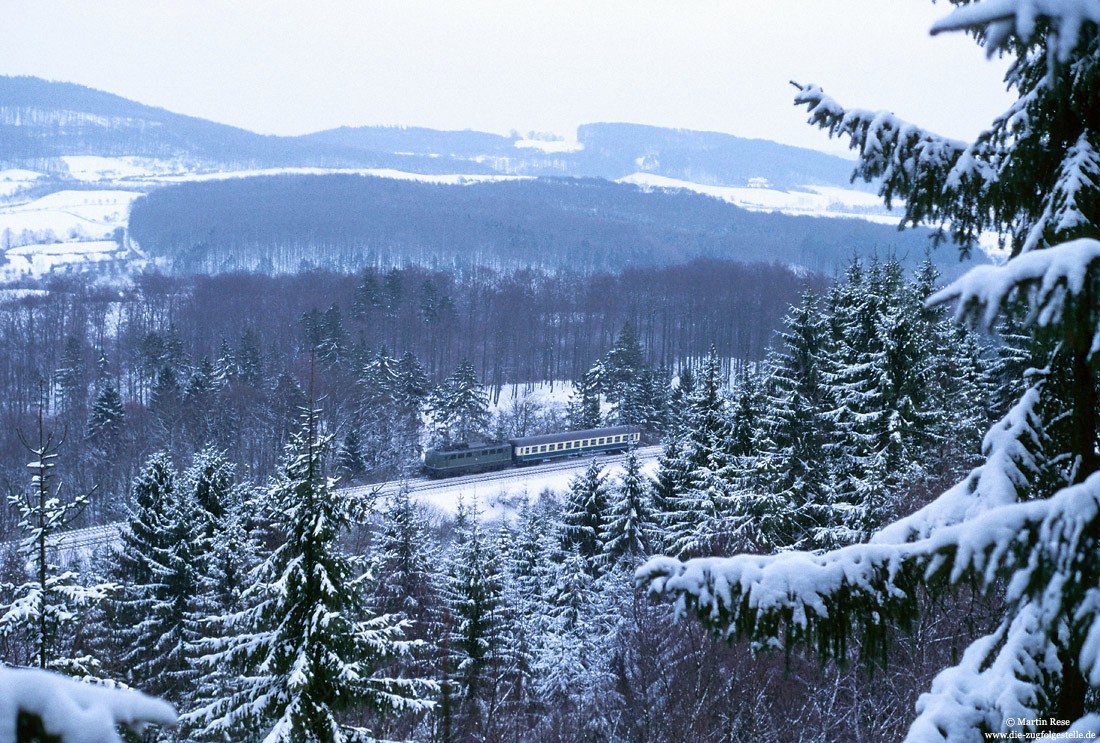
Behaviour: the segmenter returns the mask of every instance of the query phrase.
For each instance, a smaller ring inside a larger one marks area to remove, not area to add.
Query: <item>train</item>
[[[437,478],[496,470],[568,457],[609,452],[623,452],[640,442],[642,430],[640,426],[628,425],[514,438],[506,441],[466,442],[427,451],[424,461],[424,472],[430,477]]]

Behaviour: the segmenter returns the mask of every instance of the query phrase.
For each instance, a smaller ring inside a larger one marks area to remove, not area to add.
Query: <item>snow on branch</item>
[[[985,0],[960,7],[933,25],[931,31],[933,35],[943,32],[984,28],[987,33],[986,43],[987,53],[991,55],[1006,42],[1011,35],[1016,35],[1026,40],[1034,37],[1038,20],[1044,18],[1051,20],[1058,38],[1057,51],[1059,59],[1065,60],[1076,47],[1081,29],[1087,23],[1100,24],[1100,0]]]
[[[996,169],[990,164],[989,137],[985,135],[972,144],[938,135],[901,119],[889,112],[845,108],[816,85],[802,85],[792,81],[798,92],[795,97],[795,105],[806,105],[810,114],[809,122],[827,131],[831,137],[847,136],[853,149],[859,149],[860,158],[853,176],[869,181],[882,178],[880,192],[889,207],[896,196],[906,200],[904,223],[915,225],[922,223],[941,224],[951,221],[957,234],[966,235],[971,228],[980,229],[988,215],[974,207],[975,197],[988,191],[998,180]]]
[[[16,743],[17,718],[22,711],[40,718],[46,734],[60,737],[63,743],[122,743],[115,726],[123,725],[139,732],[146,724],[175,725],[176,711],[167,703],[132,690],[101,687],[35,669],[0,668],[0,743]]]
[[[976,729],[999,733],[1025,732],[1021,728],[1007,722],[1020,719],[1033,720],[1042,716],[1040,700],[1035,698],[1035,685],[1042,671],[1056,671],[1057,653],[1048,635],[1042,631],[1040,612],[1030,604],[1023,607],[1011,621],[1006,620],[994,633],[977,639],[966,649],[959,664],[942,670],[933,680],[930,691],[921,695],[916,704],[917,715],[902,743],[939,743],[972,739]]]
[[[925,303],[929,307],[957,299],[956,320],[969,320],[974,324],[987,329],[991,328],[1005,302],[1017,291],[1026,293],[1031,309],[1028,321],[1044,326],[1060,321],[1067,294],[1079,296],[1089,283],[1090,275],[1100,258],[1100,240],[1081,238],[1046,249],[1022,254],[1000,266],[985,265],[974,268],[948,286],[930,296]]]
[[[678,615],[693,611],[706,626],[729,639],[749,638],[771,645],[802,644],[834,657],[843,653],[854,630],[863,631],[863,653],[874,653],[885,639],[886,619],[904,623],[914,615],[917,588],[921,584],[944,579],[954,584],[967,579],[984,588],[997,578],[1013,574],[1005,596],[1010,603],[1021,603],[1046,587],[1041,573],[1051,565],[1071,562],[1080,536],[1100,526],[1100,474],[1094,474],[1082,483],[1064,488],[1049,499],[1023,502],[995,508],[960,523],[942,528],[923,540],[899,544],[859,544],[820,554],[789,552],[769,556],[741,555],[730,558],[699,558],[685,561],[656,556],[636,571],[636,582],[658,595],[672,595]],[[1057,617],[1043,616],[1045,622]]]
[[[895,544],[926,538],[939,528],[964,521],[992,508],[1012,504],[1019,500],[1020,489],[1024,488],[1038,469],[1033,451],[1041,445],[1039,410],[1041,382],[1027,390],[1003,418],[991,427],[981,443],[986,463],[974,469],[969,476],[917,511],[882,528],[870,538],[872,543]]]

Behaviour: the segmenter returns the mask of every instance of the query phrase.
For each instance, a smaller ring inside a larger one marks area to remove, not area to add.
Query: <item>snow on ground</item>
[[[411,494],[415,501],[441,514],[453,516],[460,500],[468,507],[476,504],[482,518],[488,521],[513,517],[527,498],[535,499],[546,490],[560,497],[567,493],[572,479],[583,472],[591,463],[592,457],[579,457],[542,466],[515,468],[502,471],[503,476],[496,479],[482,479],[475,477],[464,477],[435,481],[424,486],[414,488]],[[623,456],[598,456],[597,460],[603,465],[610,484],[614,484],[623,471]],[[656,476],[659,447],[648,447],[639,451],[643,475],[650,477]]]
[[[152,185],[278,175],[311,175],[342,174],[361,175],[451,185],[465,185],[490,181],[526,179],[531,177],[475,174],[420,174],[390,169],[353,169],[306,167],[265,168],[233,170],[203,170],[195,164],[182,161],[135,157],[66,156],[61,158],[67,165],[70,175],[77,180],[124,186],[128,184],[146,186]]]
[[[521,149],[536,149],[548,154],[569,153],[583,150],[583,144],[574,141],[554,140],[523,139],[515,142],[514,147]]]
[[[529,176],[485,175],[481,174],[420,174],[390,169],[335,169],[304,167],[289,167],[231,171],[226,171],[150,177],[142,180],[147,182],[168,183],[177,183],[279,175],[311,175],[344,174],[369,176],[446,185],[467,185],[486,182],[521,180],[533,179]]]
[[[31,202],[0,207],[0,232],[11,245],[51,242],[57,239],[90,240],[109,238],[118,227],[125,227],[132,202],[143,194],[134,191],[98,190],[92,191],[65,190],[55,192]]]
[[[6,246],[6,262],[0,261],[0,280],[12,280],[30,275],[39,276],[62,268],[82,270],[92,263],[124,259],[129,252],[120,249],[113,237],[117,230],[126,226],[131,205],[143,193],[135,191],[103,190],[61,190],[30,202],[0,207],[0,246]]]
[[[490,414],[509,413],[514,405],[525,402],[541,408],[557,407],[564,411],[568,405],[569,399],[572,392],[572,384],[564,381],[541,382],[530,385],[526,384],[509,384],[503,385],[498,399],[490,398]]]
[[[107,157],[83,155],[81,156],[64,156],[59,159],[65,163],[71,176],[76,180],[93,182],[140,178],[162,175],[180,174],[190,172],[194,168],[190,164],[177,160],[165,160],[143,157]]]
[[[31,185],[36,181],[44,177],[42,174],[33,171],[18,169],[9,169],[5,170],[0,170],[0,198],[8,198]]]
[[[65,267],[75,268],[80,264],[87,264],[121,259],[123,252],[115,241],[102,241],[72,242],[27,245],[9,249],[6,253],[7,263],[0,266],[0,278],[12,279],[27,275],[41,276]]]
[[[650,173],[638,172],[620,179],[616,182],[637,185],[645,190],[658,189],[683,189],[714,197],[753,211],[778,212],[785,214],[842,218],[855,218],[886,224],[897,225],[902,217],[899,212],[891,213],[885,209],[880,198],[874,194],[835,187],[806,186],[796,191],[781,191],[769,188],[714,186],[703,185]]]

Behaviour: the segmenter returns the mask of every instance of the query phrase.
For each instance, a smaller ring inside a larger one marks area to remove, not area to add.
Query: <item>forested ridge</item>
[[[523,266],[584,272],[614,270],[635,265],[663,265],[697,258],[785,263],[828,274],[838,271],[852,255],[897,255],[909,268],[917,265],[930,247],[929,231],[898,232],[894,227],[853,219],[812,218],[750,212],[717,199],[681,191],[646,192],[634,186],[598,180],[545,179],[473,184],[460,187],[351,175],[278,176],[186,184],[159,189],[134,203],[129,224],[131,239],[177,273],[209,273],[238,270],[286,272],[314,266],[343,272],[372,265],[386,267],[412,261],[420,265],[469,267],[483,265],[505,268]],[[954,276],[961,268],[956,256],[934,255],[943,272]]]

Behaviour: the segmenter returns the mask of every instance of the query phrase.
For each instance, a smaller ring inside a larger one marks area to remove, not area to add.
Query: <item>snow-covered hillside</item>
[[[857,218],[884,224],[898,224],[902,212],[890,212],[884,207],[880,197],[872,193],[836,187],[808,186],[789,191],[776,190],[762,183],[760,187],[737,187],[704,185],[644,172],[639,172],[617,180],[621,183],[636,185],[646,190],[663,189],[683,189],[717,198],[749,210],[809,216],[847,218]]]
[[[126,227],[130,206],[142,193],[137,191],[105,190],[60,190],[32,201],[0,205],[0,255],[0,279],[7,281],[61,271],[84,271],[96,264],[100,269],[112,264],[119,270],[134,268],[133,261],[141,257],[116,237]],[[8,183],[29,183],[40,179],[29,173],[20,181],[13,180]]]
[[[209,171],[184,161],[134,157],[67,156],[59,159],[68,170],[63,178],[27,170],[0,170],[0,281],[9,281],[61,272],[80,272],[95,268],[123,272],[140,269],[147,264],[138,249],[116,239],[126,228],[132,203],[150,189],[169,184],[261,176],[340,173],[425,182],[442,185],[461,185],[528,178],[524,176],[469,174],[419,174],[387,169],[274,168],[249,170]],[[58,190],[31,201],[19,198],[31,187],[46,188],[53,184]],[[72,186],[95,187],[91,190],[77,190]]]

